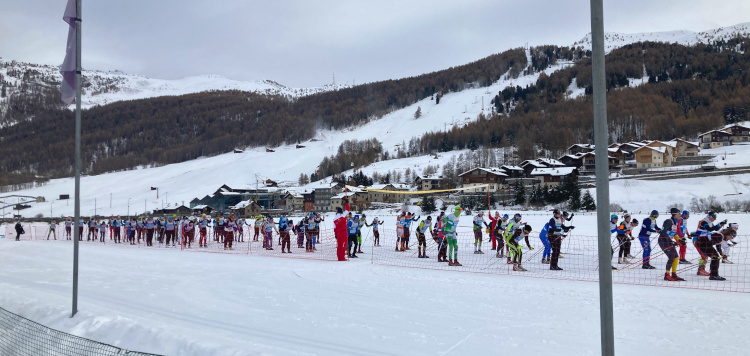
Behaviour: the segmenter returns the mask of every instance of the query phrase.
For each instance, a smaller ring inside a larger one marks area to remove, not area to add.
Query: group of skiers
[[[644,269],[655,269],[649,262],[657,256],[651,256],[651,234],[658,233],[658,245],[668,258],[664,279],[668,281],[680,281],[684,280],[676,274],[677,264],[692,264],[685,257],[689,240],[700,254],[697,275],[708,276],[710,280],[724,281],[719,274],[720,262],[731,264],[729,257],[739,226],[735,223],[727,224],[726,220],[716,223],[717,215],[711,211],[699,222],[695,231],[689,232],[687,220],[690,216],[689,212],[673,208],[670,212],[670,217],[664,221],[661,228],[657,225],[658,211],[652,211],[649,217],[644,219],[638,237],[644,255],[639,261],[632,261],[631,251],[634,231],[640,224],[627,213],[620,223],[618,215],[611,215],[610,231],[615,234],[615,245],[611,248],[612,257],[618,249],[618,265],[639,266]],[[515,214],[511,220],[508,214],[502,215],[498,212],[489,216],[490,222],[484,221],[484,212],[480,211],[474,217],[472,223],[474,235],[474,254],[482,254],[483,231],[487,232],[497,258],[506,258],[508,264],[513,264],[513,271],[527,271],[522,265],[523,258],[522,241],[530,251],[534,249],[528,241],[533,228],[522,220],[521,214]],[[457,259],[458,251],[456,231],[463,209],[457,205],[449,215],[442,211],[434,222],[431,216],[420,222],[416,230],[418,245],[418,258],[427,258],[425,234],[428,230],[438,247],[438,262],[448,262],[448,266],[463,266]],[[544,247],[541,260],[541,264],[549,264],[549,269],[555,271],[564,270],[558,265],[561,253],[562,242],[575,226],[565,224],[575,215],[555,209],[549,221],[544,225],[539,236]],[[380,246],[378,228],[383,222],[375,218],[370,225],[356,214],[353,218],[348,210],[339,209],[334,222],[342,230],[336,234],[339,239],[340,260],[346,255],[357,258],[356,253],[361,253],[361,226],[373,226],[374,246]],[[396,219],[396,252],[409,251],[411,224],[420,220],[420,216],[415,217],[410,212],[402,212]],[[706,271],[706,265],[710,259],[710,272]]]
[[[678,264],[693,264],[685,258],[688,244],[690,240],[700,255],[697,272],[697,276],[708,276],[710,280],[722,281],[726,278],[719,276],[719,267],[721,262],[731,264],[729,257],[732,246],[736,245],[735,239],[739,226],[736,222],[727,224],[727,219],[717,223],[717,214],[710,210],[705,217],[698,222],[696,230],[691,232],[688,227],[688,220],[691,214],[686,210],[681,211],[676,208],[671,208],[669,217],[663,221],[662,227],[657,226],[658,211],[652,211],[648,217],[644,219],[638,238],[643,250],[642,258],[634,263],[629,260],[635,258],[630,254],[631,242],[634,238],[631,231],[638,226],[638,221],[626,213],[623,217],[623,221],[618,224],[619,216],[612,214],[610,222],[610,232],[615,233],[618,243],[618,264],[640,265],[644,269],[656,269],[650,263],[651,257],[651,234],[658,233],[657,242],[663,254],[667,256],[666,271],[663,280],[672,281],[685,281],[676,274]],[[706,265],[710,259],[710,272],[706,271]]]
[[[253,219],[254,234],[253,241],[258,241],[259,235],[263,234],[263,247],[268,250],[273,250],[273,233],[279,234],[279,245],[282,245],[282,253],[291,253],[290,242],[290,235],[293,231],[298,237],[298,247],[303,247],[305,236],[307,239],[306,252],[315,252],[321,224],[324,218],[319,214],[310,213],[296,225],[283,214],[279,218],[278,225],[274,222],[272,217],[260,215],[253,218],[237,218],[233,215],[228,217],[220,216],[213,218],[205,216],[193,217],[184,216],[180,219],[175,215],[164,217],[128,217],[112,216],[108,219],[99,221],[93,218],[79,220],[79,240],[94,241],[105,242],[107,233],[111,242],[118,243],[140,244],[142,239],[147,246],[153,246],[154,237],[160,246],[175,247],[179,244],[191,249],[197,231],[199,235],[199,248],[208,248],[208,231],[213,229],[213,241],[224,245],[224,250],[234,250],[233,242],[245,242],[245,226],[250,226]],[[71,216],[64,221],[66,239],[71,241],[74,222]],[[50,220],[47,238],[57,240],[57,220]]]
[[[142,238],[147,246],[153,246],[154,236],[160,245],[175,247],[178,243],[189,249],[194,242],[196,229],[199,234],[199,248],[207,247],[208,230],[213,229],[213,241],[224,245],[224,250],[234,250],[233,241],[244,242],[244,226],[254,226],[253,241],[258,241],[259,235],[263,235],[263,248],[273,250],[273,233],[277,234],[282,253],[291,253],[291,235],[297,235],[297,248],[305,248],[305,252],[315,252],[320,241],[321,223],[325,220],[321,214],[309,213],[295,224],[283,213],[275,223],[272,217],[261,215],[248,219],[220,216],[213,218],[207,216],[178,218],[174,215],[162,218],[152,216],[124,218],[112,216],[109,220],[81,219],[78,228],[81,241],[87,226],[86,240],[104,242],[108,230],[110,242],[140,244]],[[698,222],[696,231],[691,232],[688,228],[689,213],[673,207],[660,228],[657,223],[659,212],[655,210],[642,222],[637,238],[642,249],[642,259],[636,259],[631,253],[632,243],[635,239],[633,232],[639,225],[639,221],[625,213],[621,222],[618,215],[610,215],[610,231],[615,237],[611,253],[618,249],[618,264],[628,267],[639,266],[643,269],[656,269],[649,263],[656,256],[652,256],[651,235],[658,234],[657,244],[668,259],[664,279],[670,281],[684,281],[676,274],[678,264],[693,264],[685,257],[689,240],[699,253],[697,275],[720,281],[726,280],[718,274],[720,263],[732,264],[729,257],[739,227],[737,223],[717,222],[717,214],[711,211]],[[418,243],[418,258],[427,258],[426,234],[428,230],[438,247],[438,262],[447,262],[449,266],[463,266],[458,260],[457,228],[463,208],[456,206],[451,213],[441,212],[434,222],[431,215],[424,220],[405,211],[396,217],[396,252],[409,251],[412,223],[419,222],[415,231]],[[512,218],[507,214],[489,214],[489,222],[484,220],[484,212],[480,211],[472,219],[474,238],[474,254],[482,254],[483,231],[487,232],[497,258],[505,258],[515,271],[526,271],[522,264],[523,260],[522,241],[529,250],[534,250],[529,241],[532,229],[517,212]],[[334,220],[338,259],[355,258],[362,252],[362,227],[372,227],[374,246],[380,246],[380,227],[384,222],[375,217],[369,224],[365,215],[352,215],[346,202],[346,211],[339,208]],[[563,270],[559,265],[562,242],[574,227],[566,224],[573,218],[572,214],[555,209],[539,235],[543,247],[541,263],[550,265],[548,269],[556,271]],[[74,222],[69,216],[64,223],[66,239],[70,240]],[[57,221],[51,220],[47,238],[56,238]]]

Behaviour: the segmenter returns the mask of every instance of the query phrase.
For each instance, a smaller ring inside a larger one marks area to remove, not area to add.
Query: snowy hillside
[[[740,36],[747,37],[750,33],[750,22],[731,26],[718,28],[700,32],[694,32],[685,30],[660,32],[649,32],[629,34],[613,32],[605,32],[605,52],[609,52],[617,48],[633,43],[644,41],[675,43],[686,45],[693,45],[699,43],[708,43]],[[591,49],[591,34],[589,33],[582,39],[573,43],[574,47],[581,46],[585,49]]]
[[[438,104],[428,98],[361,126],[340,131],[323,130],[318,133],[314,141],[303,142],[304,148],[296,149],[294,144],[277,147],[273,153],[269,153],[262,147],[248,149],[241,153],[231,153],[153,168],[148,168],[82,177],[82,214],[89,215],[94,213],[95,198],[99,214],[123,214],[128,211],[127,204],[130,197],[131,211],[144,211],[144,201],[147,210],[161,208],[162,201],[167,195],[171,206],[213,193],[221,184],[238,185],[255,185],[257,177],[296,183],[300,173],[314,173],[322,159],[335,153],[338,146],[346,140],[375,138],[382,142],[384,150],[394,154],[399,145],[426,132],[449,130],[475,120],[479,114],[489,110],[491,98],[498,92],[509,85],[525,86],[535,82],[539,72],[514,79],[502,79],[489,87],[470,89],[445,95]],[[73,194],[73,178],[54,179],[43,187],[16,192],[21,195],[44,196],[49,200],[57,198],[61,194]],[[406,160],[420,163],[408,163],[391,160],[377,164],[375,169],[405,169],[405,165],[434,165],[444,161],[426,157]],[[43,203],[22,211],[24,216],[33,216],[39,213],[49,216],[51,203]],[[73,207],[62,202],[52,203],[53,216],[71,215]],[[150,191],[151,186],[160,188],[162,195],[157,202],[155,192]],[[414,112],[421,107],[422,116],[415,120]],[[457,151],[441,156],[446,159],[461,153]],[[549,74],[560,66],[553,66],[544,71]],[[109,207],[111,192],[113,206]]]
[[[314,88],[290,88],[270,80],[244,81],[238,81],[215,75],[205,75],[172,80],[149,78],[142,76],[123,73],[119,71],[108,72],[93,70],[84,70],[83,74],[86,85],[83,90],[82,104],[84,108],[100,105],[105,105],[117,101],[141,99],[162,96],[173,96],[215,90],[238,90],[273,95],[281,95],[291,97],[298,97],[347,87],[347,85],[325,85]],[[26,72],[34,73],[38,82],[59,87],[62,78],[58,66],[44,65],[14,61],[0,58],[0,76],[9,88],[18,86]],[[0,111],[4,100],[0,99]]]

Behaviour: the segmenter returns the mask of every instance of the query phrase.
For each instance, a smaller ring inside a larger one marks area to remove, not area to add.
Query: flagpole
[[[75,146],[75,199],[74,212],[76,228],[75,227],[74,242],[73,271],[73,286],[72,309],[71,318],[75,316],[77,312],[78,292],[78,266],[80,229],[78,227],[80,223],[80,185],[81,163],[81,97],[82,77],[81,73],[82,69],[81,64],[81,32],[82,4],[82,0],[76,0],[76,101]]]

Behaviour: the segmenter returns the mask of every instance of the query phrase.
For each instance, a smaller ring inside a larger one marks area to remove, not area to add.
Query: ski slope
[[[747,37],[750,33],[750,21],[732,26],[722,27],[704,31],[696,32],[686,30],[655,32],[632,33],[632,34],[613,32],[605,32],[604,40],[605,54],[615,49],[632,43],[648,41],[654,42],[675,43],[690,46],[699,43],[711,43],[716,41],[725,40],[738,36]],[[591,50],[591,32],[583,38],[573,43],[573,47],[581,46],[585,49]]]
[[[312,141],[303,142],[304,148],[297,149],[294,144],[277,147],[273,153],[266,152],[264,147],[249,148],[241,153],[230,153],[152,168],[146,168],[82,177],[81,182],[82,215],[121,214],[148,211],[170,204],[186,204],[194,198],[212,194],[223,184],[231,186],[255,186],[257,177],[282,182],[296,183],[301,173],[313,174],[323,158],[335,154],[340,144],[347,140],[363,140],[375,138],[382,142],[384,149],[393,155],[400,144],[428,132],[449,130],[475,120],[479,114],[488,111],[491,99],[496,93],[509,85],[525,86],[535,82],[540,73],[515,78],[502,79],[489,87],[469,89],[445,95],[438,104],[428,98],[363,125],[340,131],[321,130]],[[74,194],[74,180],[70,178],[52,180],[42,187],[14,192],[14,194],[45,197],[49,203],[33,204],[31,208],[20,211],[23,216],[30,217],[40,213],[46,216],[67,216],[73,213],[72,203],[54,200],[61,194]],[[405,169],[404,162],[390,160],[376,164],[375,169]],[[415,159],[423,164],[435,164],[439,162],[427,156]],[[414,119],[414,112],[420,107],[423,115],[418,119]],[[440,156],[447,159],[462,152],[456,151]],[[151,191],[149,187],[159,187],[161,196],[156,200],[156,191]],[[550,73],[558,67],[549,67],[545,72]]]

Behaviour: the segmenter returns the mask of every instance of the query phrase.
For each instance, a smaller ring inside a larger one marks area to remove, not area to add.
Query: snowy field
[[[56,329],[130,349],[174,355],[479,355],[514,354],[599,355],[598,287],[597,283],[388,266],[372,263],[371,234],[365,232],[365,253],[348,262],[317,261],[238,254],[189,253],[174,249],[138,247],[85,242],[81,244],[79,314],[70,320],[71,242],[0,240],[0,306]],[[707,354],[744,355],[750,341],[741,337],[727,337],[726,330],[738,330],[748,323],[750,312],[741,306],[750,300],[749,294],[615,284],[614,293],[616,348],[618,354],[703,355]],[[577,234],[588,235],[595,231],[594,215],[580,215],[573,219]],[[740,225],[740,234],[750,221],[750,215],[720,215]],[[459,255],[468,269],[474,256],[464,242]],[[524,220],[537,227],[549,217],[528,213]],[[385,239],[375,256],[397,254]],[[369,220],[376,215],[386,220],[385,228],[391,226],[394,218],[381,212],[369,212]],[[462,217],[460,232],[469,230],[469,217]],[[572,265],[571,254],[561,261],[563,268]],[[322,244],[320,250],[330,251],[330,241]]]

